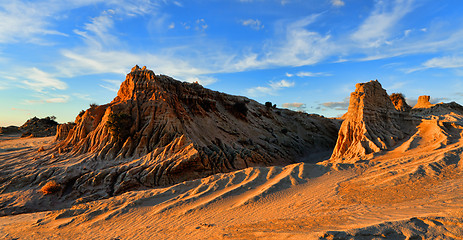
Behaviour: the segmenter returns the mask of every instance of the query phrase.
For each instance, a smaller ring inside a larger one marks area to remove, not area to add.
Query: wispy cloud
[[[36,96],[36,99],[32,99],[24,100],[24,103],[30,105],[36,104],[55,103],[67,103],[70,99],[71,97],[68,95],[54,95],[52,96],[48,94],[44,94]]]
[[[331,0],[331,4],[336,7],[340,7],[345,5],[344,1],[342,0]]]
[[[360,42],[367,47],[377,47],[390,43],[389,39],[393,32],[394,28],[397,24],[407,13],[411,12],[414,6],[413,4],[413,0],[392,0],[390,1],[377,1],[376,4],[375,9],[351,36],[354,41]]]
[[[313,77],[328,76],[332,76],[332,74],[323,72],[314,72],[302,71],[295,74],[289,74],[290,76],[307,77]],[[287,75],[289,78],[288,74],[287,72]]]
[[[463,68],[463,57],[459,56],[445,56],[443,57],[436,57],[428,60],[418,67],[409,69],[406,70],[406,73],[410,73],[431,68],[440,68],[444,69],[449,68]]]
[[[255,30],[259,30],[263,28],[264,28],[264,26],[261,22],[260,20],[256,19],[245,19],[247,20],[242,20],[241,23],[244,27],[245,26],[249,27]]]
[[[297,102],[293,102],[295,103],[283,103],[282,106],[284,108],[286,108],[297,111],[305,111],[306,109],[306,104]]]
[[[268,83],[267,86],[260,86],[252,88],[246,90],[247,94],[254,97],[269,95],[276,95],[278,91],[284,88],[294,87],[296,83],[285,80],[280,80],[282,81]]]
[[[25,76],[23,76],[27,79],[22,82],[29,87],[31,89],[37,91],[42,91],[45,89],[56,89],[63,90],[67,88],[67,84],[64,82],[54,77],[53,75],[43,71],[37,68],[32,68],[28,69],[25,69]]]
[[[112,92],[116,92],[117,94],[119,87],[120,89],[121,81],[119,80],[115,80],[106,79],[102,80],[106,83],[103,84],[98,85]]]
[[[66,1],[44,0],[30,1],[17,0],[13,1],[0,1],[0,43],[9,43],[22,41],[40,44],[51,44],[43,40],[44,37],[51,35],[58,35],[67,36],[69,34],[56,30],[56,26],[60,24],[56,21],[61,16],[65,16],[67,11],[87,6],[99,4],[103,4],[111,9],[106,13],[128,16],[146,15],[153,12],[163,4],[167,4],[166,0],[109,0],[111,1],[97,0],[90,1],[88,0]],[[174,0],[173,4],[177,4]]]
[[[324,107],[329,108],[336,110],[344,111],[348,109],[349,103],[349,98],[345,98],[342,102],[329,102],[321,103],[320,105]]]
[[[111,30],[114,24],[111,13],[105,12],[103,14],[97,17],[91,19],[91,23],[86,23],[83,28],[85,31],[78,30],[74,30],[74,32],[84,38],[86,44],[92,46],[100,48],[104,46],[114,46],[118,44],[118,39],[111,34]]]
[[[53,30],[52,25],[47,19],[49,18],[49,14],[56,12],[55,6],[47,6],[39,4],[35,2],[25,2],[18,0],[16,1],[3,1],[0,4],[0,43],[7,43],[23,41],[38,43],[44,43],[40,40],[40,36],[53,35],[61,35],[66,36],[66,34]]]
[[[70,98],[70,96],[64,95],[59,95],[59,96],[51,98],[45,99],[45,102],[50,103],[64,103],[68,102],[68,101]]]
[[[316,21],[320,14],[314,14],[297,21],[284,25],[283,30],[285,33],[285,37],[278,42],[270,44],[263,50],[263,54],[258,54],[254,52],[246,55],[240,61],[236,62],[233,66],[236,70],[241,71],[247,69],[256,69],[267,68],[277,66],[298,66],[311,65],[319,62],[324,59],[332,53],[332,45],[330,42],[331,35],[320,35],[322,34],[307,29],[308,26]]]

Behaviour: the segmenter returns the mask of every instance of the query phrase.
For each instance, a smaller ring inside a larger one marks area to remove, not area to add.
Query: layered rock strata
[[[316,161],[330,154],[335,145],[340,122],[336,120],[283,109],[269,108],[245,97],[229,95],[207,89],[196,83],[181,82],[162,75],[156,75],[150,70],[136,66],[127,76],[114,100],[107,104],[91,107],[76,117],[75,126],[69,124],[59,125],[55,144],[51,149],[32,154],[35,160],[30,162],[21,176],[4,171],[0,191],[13,191],[26,186],[42,187],[46,182],[53,180],[62,185],[62,191],[58,194],[63,200],[89,201],[135,189],[173,184],[206,176],[217,173],[228,172],[254,166],[286,165],[291,163]]]
[[[356,85],[356,90],[351,94],[348,111],[342,124],[339,132],[337,142],[331,158],[335,161],[348,162],[366,158],[367,155],[389,149],[406,136],[412,129],[415,124],[413,118],[408,113],[397,110],[390,98],[379,82],[376,80],[365,83],[360,83]]]
[[[413,108],[415,109],[420,108],[429,108],[433,106],[434,105],[430,103],[430,96],[426,95],[422,95],[424,96],[419,96],[417,103]]]

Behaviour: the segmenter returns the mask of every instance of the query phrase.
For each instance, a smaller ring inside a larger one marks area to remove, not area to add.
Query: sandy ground
[[[424,124],[416,137],[399,145],[396,149],[366,161],[355,164],[340,164],[333,166],[327,162],[315,165],[302,163],[281,167],[250,168],[226,174],[218,174],[202,179],[184,182],[170,187],[130,192],[107,199],[76,205],[68,209],[0,217],[0,239],[376,239],[435,239],[463,239],[462,227],[463,191],[462,161],[463,145],[459,131],[453,137],[439,138],[438,134],[431,134],[435,129]],[[34,149],[50,143],[51,138],[27,139],[5,138],[0,141],[0,160],[8,159],[9,154]]]

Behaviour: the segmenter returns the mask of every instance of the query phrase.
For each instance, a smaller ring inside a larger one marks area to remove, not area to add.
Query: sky
[[[334,117],[342,115],[347,109],[350,93],[354,91],[356,83],[378,79],[388,93],[401,92],[412,105],[420,95],[430,95],[432,102],[463,102],[463,1],[458,0],[174,0],[0,0],[0,126],[21,125],[28,119],[34,117],[56,116],[59,123],[73,121],[80,111],[89,108],[90,103],[105,104],[114,98],[122,81],[133,66],[146,66],[157,74],[165,74],[181,81],[198,82],[205,87],[230,94],[246,96],[262,103],[270,101],[279,107]]]

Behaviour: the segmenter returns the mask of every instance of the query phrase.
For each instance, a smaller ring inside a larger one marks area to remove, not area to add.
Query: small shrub
[[[84,115],[85,111],[86,110],[81,110],[78,115],[78,116],[82,117]]]
[[[99,105],[95,103],[91,103],[89,106],[91,107],[89,108],[94,108],[99,106]]]
[[[131,124],[132,124],[132,120],[130,116],[124,113],[111,113],[108,117],[106,124],[112,136],[116,137],[118,141],[122,141],[126,139],[129,136]]]
[[[288,133],[288,129],[284,128],[281,130],[281,133],[286,134]]]
[[[270,102],[266,102],[265,105],[267,108],[272,108],[272,103]]]
[[[45,195],[56,193],[60,191],[61,191],[61,185],[56,182],[57,181],[53,181],[55,180],[47,182],[41,189],[41,192]]]

